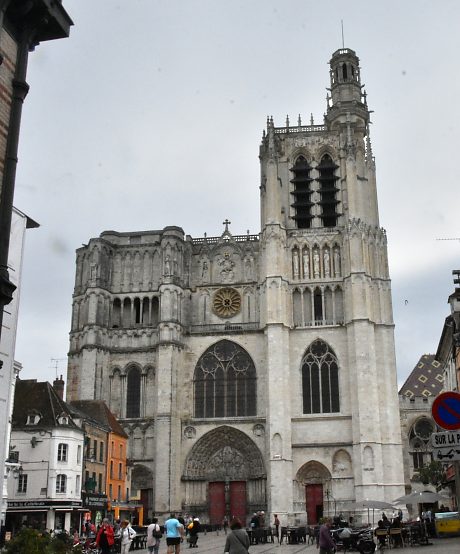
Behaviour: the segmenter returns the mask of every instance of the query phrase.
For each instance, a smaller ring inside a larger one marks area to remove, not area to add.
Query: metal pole
[[[455,472],[455,487],[456,497],[457,511],[460,511],[460,461],[456,461],[454,464]]]

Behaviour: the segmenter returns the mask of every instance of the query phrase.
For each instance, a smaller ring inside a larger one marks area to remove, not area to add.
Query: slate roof
[[[113,414],[103,400],[78,400],[70,402],[73,407],[94,419],[110,429],[110,431],[125,438],[129,438],[118,421]]]
[[[28,380],[17,379],[15,387],[15,391],[14,404],[12,418],[12,427],[16,430],[20,428],[47,428],[64,427],[80,429],[72,419],[72,415],[66,402],[61,399],[49,382],[38,382],[34,379]],[[28,416],[33,414],[37,414],[41,417],[36,425],[27,425]],[[63,415],[68,416],[68,423],[64,424],[58,423],[58,418]]]
[[[109,426],[98,420],[97,420],[89,414],[77,408],[74,401],[71,401],[68,405],[70,411],[75,419],[79,419],[83,421],[87,424],[93,427],[99,428],[106,432],[110,432]]]
[[[435,354],[423,354],[420,359],[410,374],[401,388],[399,394],[410,398],[415,397],[424,397],[437,396],[441,391],[443,387],[443,381],[442,366],[435,358]]]

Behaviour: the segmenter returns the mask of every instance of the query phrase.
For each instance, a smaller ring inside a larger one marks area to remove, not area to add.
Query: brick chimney
[[[62,401],[64,398],[64,387],[65,383],[61,375],[59,379],[57,377],[53,382],[53,387],[57,394],[60,398]]]

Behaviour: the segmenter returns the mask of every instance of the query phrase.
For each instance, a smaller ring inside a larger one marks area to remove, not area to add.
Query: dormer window
[[[41,415],[37,413],[29,413],[27,417],[26,425],[37,425],[41,419]]]
[[[61,425],[68,425],[69,423],[69,417],[65,414],[61,414],[58,418],[58,423]]]

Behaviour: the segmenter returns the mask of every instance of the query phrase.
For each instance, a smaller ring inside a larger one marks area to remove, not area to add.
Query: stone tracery
[[[201,480],[228,479],[239,479],[243,480],[261,478],[266,475],[263,459],[261,453],[253,441],[241,431],[228,426],[222,426],[209,432],[198,441],[190,452],[185,463],[183,479],[187,480],[196,479]]]

